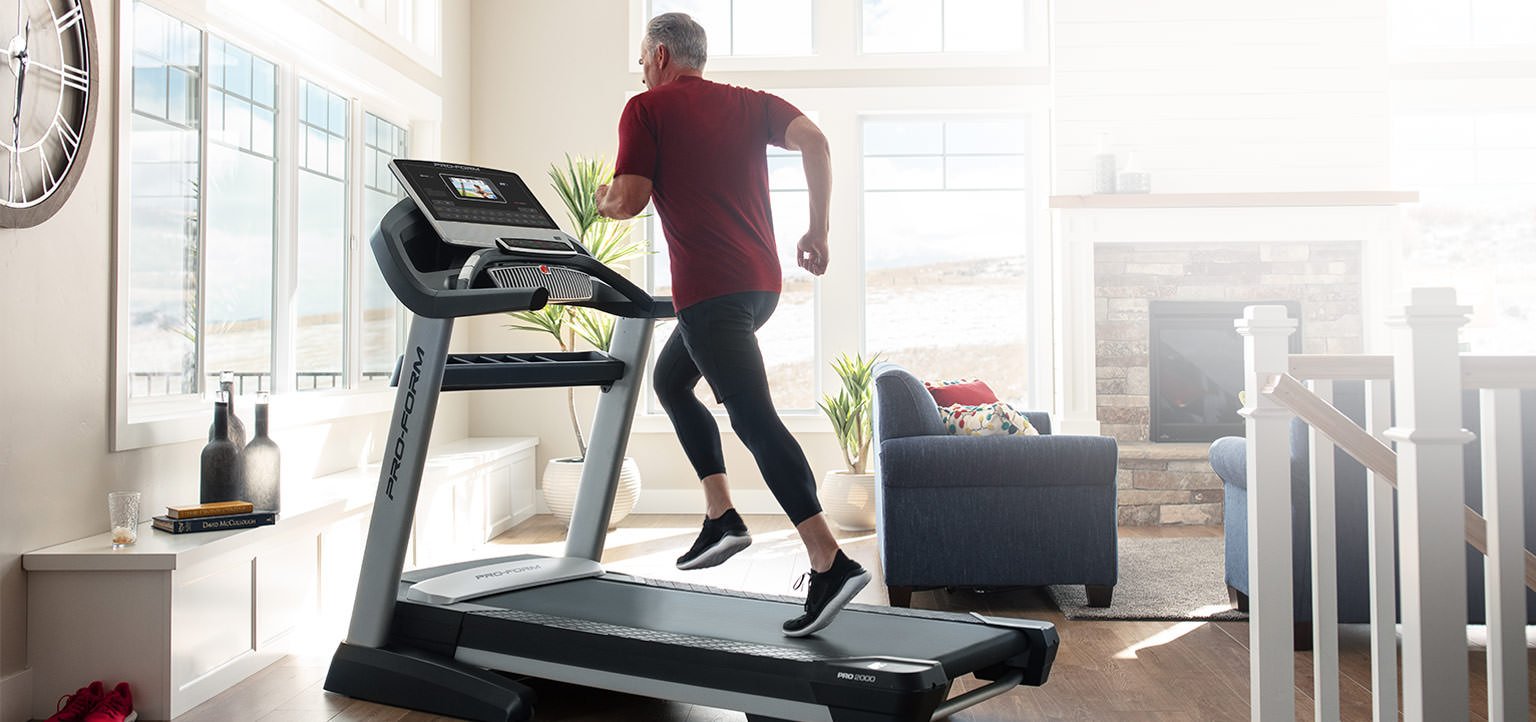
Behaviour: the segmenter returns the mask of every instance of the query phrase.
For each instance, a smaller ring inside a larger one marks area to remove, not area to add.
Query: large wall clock
[[[48,219],[63,205],[78,181],[91,145],[99,87],[98,82],[95,27],[88,0],[3,0],[0,4],[0,42],[4,42],[8,69],[0,72],[5,82],[0,84],[0,174],[0,227],[33,227]]]

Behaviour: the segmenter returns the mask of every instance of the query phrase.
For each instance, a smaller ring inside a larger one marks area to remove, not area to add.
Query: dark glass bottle
[[[247,433],[244,424],[238,417],[235,410],[234,373],[230,371],[220,372],[219,393],[228,405],[228,437],[239,448],[244,448],[247,442]],[[211,425],[209,435],[210,442],[214,439],[214,430]]]
[[[268,434],[269,426],[269,406],[266,394],[260,394],[255,406],[254,435],[242,452],[242,461],[245,468],[245,481],[250,501],[258,511],[280,512],[280,453],[278,447]]]
[[[200,503],[247,500],[243,480],[244,470],[240,459],[241,449],[229,438],[230,407],[222,391],[215,406],[213,426],[213,437],[202,450],[200,472]]]

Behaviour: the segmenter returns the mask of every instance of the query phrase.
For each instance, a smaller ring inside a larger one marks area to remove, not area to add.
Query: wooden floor
[[[1022,687],[951,717],[958,722],[995,722],[1023,720],[1245,720],[1249,718],[1247,628],[1245,623],[1067,621],[1039,590],[1024,589],[1000,593],[928,591],[914,594],[913,607],[1042,619],[1057,624],[1062,643],[1048,683],[1040,688]],[[647,577],[677,579],[726,588],[790,595],[793,581],[808,568],[804,552],[784,517],[748,517],[754,536],[754,546],[714,570],[676,571],[671,560],[688,547],[697,531],[697,516],[631,516],[609,536],[604,562],[613,569]],[[322,639],[182,716],[176,722],[287,722],[334,721],[423,722],[448,719],[353,700],[323,691],[321,684],[335,639]],[[741,713],[539,682],[539,721],[716,722],[745,720]],[[1341,635],[1342,703],[1344,720],[1369,720],[1369,635],[1366,627],[1347,626]],[[559,554],[565,529],[551,517],[537,517],[500,537],[487,554],[525,553]],[[839,534],[849,554],[876,573],[876,580],[854,601],[885,605],[873,534]],[[1312,720],[1311,656],[1297,654],[1297,720]],[[1475,641],[1468,656],[1473,682],[1473,720],[1485,720],[1484,656]],[[1124,536],[1220,536],[1219,527],[1122,528]],[[975,680],[962,680],[956,687],[969,688]]]

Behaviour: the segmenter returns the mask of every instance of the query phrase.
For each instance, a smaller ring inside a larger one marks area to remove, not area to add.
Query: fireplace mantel
[[[1331,191],[1321,192],[1168,193],[1051,196],[1056,318],[1054,345],[1056,357],[1054,413],[1062,433],[1100,434],[1096,403],[1094,249],[1097,244],[1234,243],[1296,243],[1352,241],[1361,243],[1361,294],[1365,352],[1381,352],[1387,343],[1384,312],[1396,284],[1392,269],[1402,255],[1397,248],[1402,204],[1418,202],[1417,191]]]
[[[1049,196],[1049,207],[1055,209],[1115,209],[1182,208],[1340,207],[1393,205],[1418,202],[1418,193],[1414,191],[1323,191],[1317,192],[1178,193],[1059,195]]]

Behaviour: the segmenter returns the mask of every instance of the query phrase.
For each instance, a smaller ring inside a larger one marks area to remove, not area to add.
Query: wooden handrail
[[[1397,489],[1397,454],[1388,446],[1361,428],[1344,414],[1315,395],[1294,377],[1288,374],[1275,374],[1261,391],[1288,408],[1310,426],[1326,436],[1336,445]],[[1464,507],[1467,542],[1483,555],[1487,554],[1487,521],[1470,507]],[[1536,555],[1525,549],[1524,575],[1526,588],[1536,590]]]
[[[1299,380],[1389,380],[1393,377],[1394,358],[1389,355],[1340,354],[1291,354],[1289,358],[1289,374]]]
[[[1461,358],[1463,388],[1472,389],[1536,389],[1536,356],[1505,356],[1473,355],[1463,354]]]

